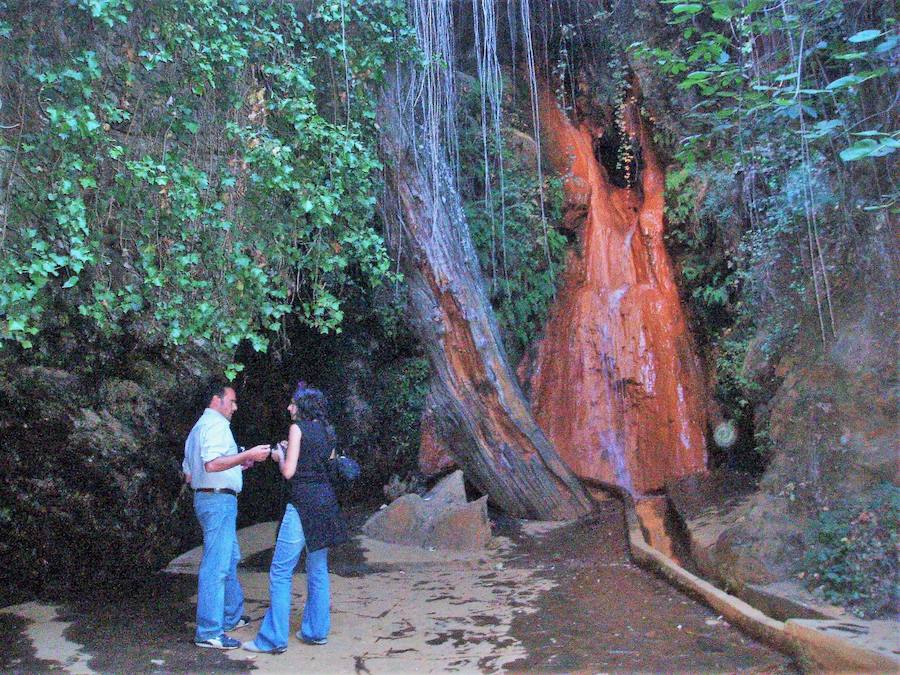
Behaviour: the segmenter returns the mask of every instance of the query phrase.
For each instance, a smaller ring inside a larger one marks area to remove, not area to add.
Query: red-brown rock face
[[[427,478],[432,478],[456,466],[455,462],[445,444],[439,437],[435,426],[434,413],[427,407],[422,416],[420,425],[421,437],[418,459],[419,470]]]
[[[533,363],[520,367],[520,376],[529,372],[532,407],[539,424],[577,475],[613,482],[638,494],[659,488],[669,479],[705,469],[706,454],[704,440],[705,416],[702,379],[674,282],[672,265],[663,245],[664,174],[650,148],[634,102],[625,106],[626,130],[641,144],[643,165],[638,185],[632,188],[616,188],[593,152],[593,141],[603,131],[571,123],[549,95],[544,95],[541,116],[549,147],[561,173],[565,174],[568,222],[585,215],[579,229],[580,253],[570,255],[560,290]]]

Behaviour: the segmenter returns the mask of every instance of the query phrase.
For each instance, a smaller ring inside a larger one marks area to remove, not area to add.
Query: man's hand
[[[216,458],[208,462],[204,465],[207,472],[214,472],[223,471],[239,465],[248,468],[255,462],[264,461],[269,455],[269,445],[263,444],[254,447],[234,455],[222,456]]]
[[[270,452],[270,446],[266,444],[254,446],[240,454],[244,456],[241,460],[246,461],[257,462],[266,460],[269,456]]]

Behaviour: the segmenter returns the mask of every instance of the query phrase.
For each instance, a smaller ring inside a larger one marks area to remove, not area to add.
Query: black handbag
[[[351,482],[355,480],[360,476],[361,470],[360,465],[353,459],[344,455],[339,455],[329,460],[329,467],[333,476],[347,482]]]

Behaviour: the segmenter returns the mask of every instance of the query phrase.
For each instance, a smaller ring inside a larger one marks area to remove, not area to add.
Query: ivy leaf
[[[843,122],[838,119],[833,120],[823,120],[816,123],[812,129],[806,132],[805,137],[810,140],[820,138],[827,135],[835,129],[842,126]]]
[[[894,139],[885,139],[889,142],[880,142],[870,138],[865,138],[840,152],[841,159],[845,162],[857,161],[869,157],[873,157],[884,156],[893,152],[896,148],[898,144]]]
[[[704,82],[708,80],[714,74],[708,71],[692,71],[678,86],[679,89],[687,89],[691,87]]]
[[[881,54],[893,50],[897,45],[900,40],[897,35],[892,35],[882,42],[875,48],[874,53]]]
[[[79,280],[79,276],[72,276],[63,284],[62,288],[66,289],[75,286]]]
[[[720,1],[711,3],[711,7],[713,11],[712,16],[714,19],[727,21],[734,16],[734,12],[728,2]]]
[[[870,41],[880,36],[882,32],[876,29],[870,29],[868,30],[861,31],[846,39],[852,43],[857,43]]]
[[[686,3],[675,5],[672,10],[673,14],[686,14],[691,15],[699,13],[703,8],[702,4],[696,3]]]
[[[844,54],[836,55],[833,57],[837,60],[842,60],[847,61],[862,58],[868,55],[868,52],[864,51],[857,51]]]
[[[887,72],[887,68],[880,68],[872,71],[865,71],[858,74],[851,74],[837,79],[833,81],[826,86],[826,90],[832,91],[844,87],[859,84],[868,80],[879,76]]]
[[[846,86],[850,86],[865,81],[859,75],[851,74],[837,79],[831,82],[826,86],[826,90],[832,91]]]

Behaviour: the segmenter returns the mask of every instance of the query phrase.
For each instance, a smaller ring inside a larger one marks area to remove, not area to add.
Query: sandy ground
[[[97,595],[58,606],[33,602],[0,609],[0,670],[18,672],[61,670],[72,672],[184,672],[237,671],[333,673],[640,671],[781,672],[794,670],[788,659],[741,634],[708,610],[632,564],[625,551],[619,510],[613,504],[590,522],[563,524],[525,523],[502,519],[496,523],[493,547],[477,554],[458,554],[383,544],[361,536],[331,552],[332,630],[327,646],[308,646],[292,637],[286,654],[258,655],[239,650],[224,652],[197,649],[192,642],[198,551],[189,552],[172,562],[168,570],[126,598]],[[265,523],[241,530],[243,561],[239,571],[246,596],[245,611],[257,621],[231,634],[242,641],[252,639],[268,604],[267,573],[277,524]],[[294,624],[298,623],[306,588],[302,562],[294,578]]]

